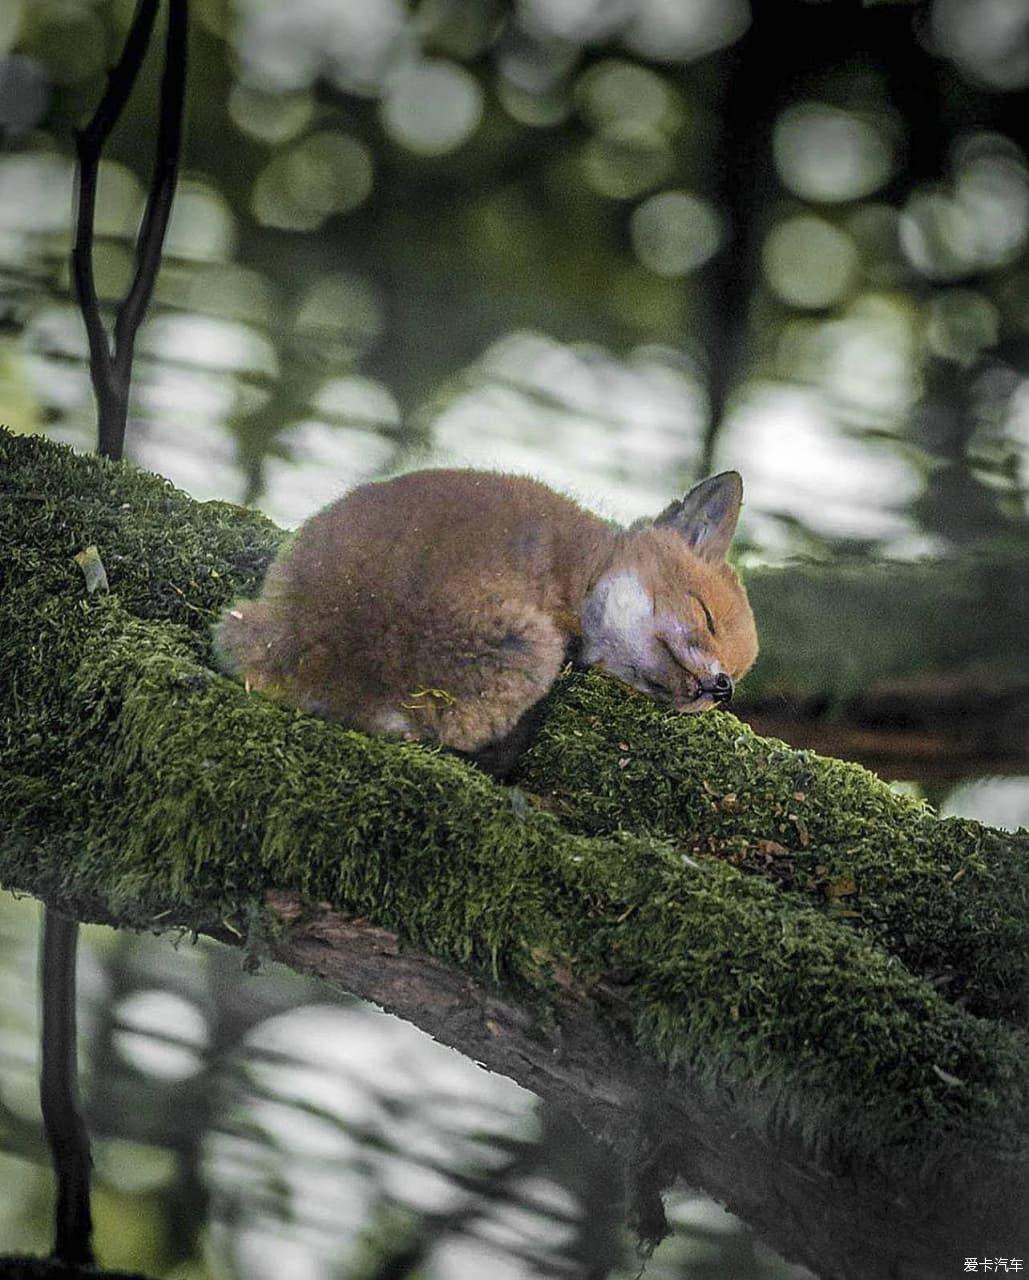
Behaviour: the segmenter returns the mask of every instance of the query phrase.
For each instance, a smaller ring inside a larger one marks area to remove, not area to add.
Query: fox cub
[[[742,500],[742,479],[732,470],[705,480],[644,527],[620,530],[531,478],[465,470],[429,470],[361,486],[314,515],[269,569],[260,599],[238,601],[222,615],[214,636],[221,666],[267,695],[363,731],[437,743],[470,755],[493,773],[505,773],[531,734],[539,705],[568,658],[604,672],[680,712],[700,712],[728,700],[757,655],[755,625],[745,592],[726,560]]]

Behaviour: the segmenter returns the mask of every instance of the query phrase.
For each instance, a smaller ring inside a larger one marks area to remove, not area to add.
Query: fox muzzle
[[[724,673],[719,673],[709,683],[705,682],[702,686],[703,691],[711,696],[716,703],[727,703],[732,699],[734,688],[734,683],[731,677]]]

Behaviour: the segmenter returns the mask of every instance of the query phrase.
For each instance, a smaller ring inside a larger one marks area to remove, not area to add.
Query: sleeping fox
[[[366,732],[437,743],[466,754],[498,776],[507,771],[530,737],[542,701],[568,658],[605,673],[680,712],[700,712],[727,701],[757,655],[756,631],[745,591],[725,559],[735,530],[742,498],[741,476],[731,470],[703,481],[651,522],[623,531],[531,478],[467,470],[427,470],[359,487],[310,518],[269,569],[260,599],[237,601],[218,621],[214,641],[221,666],[266,695]]]

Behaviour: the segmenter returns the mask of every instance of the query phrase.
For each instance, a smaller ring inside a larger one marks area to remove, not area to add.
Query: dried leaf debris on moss
[[[984,1146],[1024,1157],[1029,1056],[1025,1026],[1029,868],[1024,842],[969,823],[941,822],[861,770],[758,738],[729,715],[676,719],[599,677],[571,676],[561,683],[514,795],[448,754],[371,739],[255,698],[210,668],[209,624],[231,596],[254,589],[283,535],[262,518],[224,504],[195,504],[160,479],[37,440],[0,434],[0,804],[0,882],[106,911],[128,926],[147,927],[172,904],[199,925],[249,910],[269,885],[295,889],[361,915],[525,998],[546,1018],[555,972],[571,971],[582,990],[613,972],[629,987],[642,1051],[749,1102],[757,1124],[799,1124],[815,1146],[856,1158],[891,1152],[920,1166]],[[95,545],[111,591],[88,593],[75,556]]]

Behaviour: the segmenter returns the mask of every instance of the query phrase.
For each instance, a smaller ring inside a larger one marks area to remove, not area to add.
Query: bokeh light
[[[296,339],[302,343],[314,342],[332,346],[342,359],[349,362],[369,347],[384,331],[384,319],[381,302],[375,290],[364,278],[349,272],[327,272],[308,286],[299,301],[293,322]]]
[[[632,6],[632,15],[624,34],[625,44],[641,57],[668,62],[697,60],[735,42],[744,34],[751,21],[750,5],[746,0],[642,0]]]
[[[653,129],[629,122],[618,128],[612,127],[585,143],[582,156],[583,173],[590,186],[601,195],[614,199],[632,199],[667,180],[674,167],[673,153],[666,140]]]
[[[999,338],[1000,317],[996,306],[981,293],[966,289],[951,289],[936,294],[927,304],[926,339],[931,349],[939,356],[967,365],[975,361],[984,350],[994,346]]]
[[[324,75],[342,90],[359,95],[377,96],[393,63],[410,44],[404,10],[398,0],[378,0],[371,6],[364,0],[305,0],[304,5],[283,6],[260,0],[238,0],[235,42],[247,83],[269,92],[307,90],[319,75]]]
[[[771,554],[780,553],[790,545],[788,528],[777,526],[775,517],[784,516],[826,536],[878,540],[888,545],[892,554],[904,556],[925,554],[935,549],[932,540],[920,535],[906,508],[922,488],[922,476],[914,461],[899,454],[886,440],[871,441],[844,429],[827,414],[817,395],[797,388],[756,386],[728,423],[719,451],[719,465],[745,468],[747,489],[746,528]]]
[[[373,164],[366,147],[356,138],[340,133],[321,132],[310,135],[273,156],[254,183],[252,207],[255,216],[263,225],[296,231],[309,231],[319,228],[332,215],[349,213],[367,199],[373,187]]]
[[[1023,0],[934,0],[931,12],[931,30],[934,41],[971,78],[1003,92],[1012,92],[1029,86],[1029,15]]]
[[[661,76],[647,68],[623,60],[607,59],[592,66],[576,80],[575,97],[581,115],[593,128],[602,133],[612,131],[618,136],[628,125],[657,134],[669,134],[682,124],[681,109],[672,90]]]
[[[823,309],[838,303],[847,295],[855,280],[858,266],[857,248],[849,235],[826,221],[812,215],[798,215],[779,222],[768,235],[763,252],[764,273],[769,286],[783,301],[794,307],[806,309]]]
[[[577,47],[561,42],[536,39],[519,26],[504,28],[495,55],[498,76],[496,89],[501,103],[513,118],[534,127],[545,127],[557,124],[571,113],[573,101],[570,79],[577,61]]]
[[[401,146],[422,156],[439,156],[456,149],[469,139],[480,123],[483,107],[482,91],[475,77],[456,63],[439,59],[424,59],[397,70],[388,80],[381,110],[384,127]]]
[[[872,120],[821,102],[804,102],[787,107],[776,123],[773,138],[773,154],[780,178],[788,188],[803,199],[827,203],[855,200],[873,193],[889,179],[894,163],[892,131],[884,115]]]
[[[631,221],[632,244],[637,257],[644,266],[659,275],[671,277],[682,276],[702,265],[718,251],[723,241],[722,220],[709,202],[688,192],[666,191],[651,197],[634,209]]]
[[[994,269],[1013,261],[1024,250],[1029,232],[1029,173],[1023,153],[1008,140],[994,134],[982,133],[964,136],[955,143],[952,153],[954,176],[952,184],[935,183],[915,189],[901,216],[900,241],[910,261],[926,277],[942,280],[957,279],[975,272]]]
[[[322,506],[342,496],[349,489],[388,470],[396,457],[396,445],[380,429],[396,426],[397,406],[387,390],[365,379],[341,380],[322,389],[316,409],[324,416],[292,424],[279,434],[276,442],[279,452],[264,458],[260,508],[276,522],[290,528],[298,526]]]
[[[232,86],[229,97],[229,110],[233,121],[242,132],[269,144],[280,144],[294,138],[308,127],[314,114],[314,99],[308,91],[289,93],[265,92],[257,88],[238,82]]]
[[[702,392],[691,369],[676,352],[657,346],[638,347],[624,362],[584,345],[569,347],[539,333],[522,332],[509,335],[489,348],[432,420],[432,462],[531,473],[577,496],[611,517],[628,522],[659,510],[667,501],[675,472],[687,475],[699,451],[704,408]],[[613,490],[610,483],[612,475],[619,481]]]
[[[71,220],[72,164],[66,156],[50,152],[28,150],[0,156],[0,229],[29,231],[36,235],[68,231]]]
[[[120,1053],[140,1071],[164,1081],[180,1081],[188,1078],[200,1070],[202,1063],[199,1053],[207,1042],[207,1024],[200,1009],[186,998],[164,990],[155,989],[148,991],[136,991],[119,1002],[114,1013],[120,1029],[115,1033],[115,1043]]]

